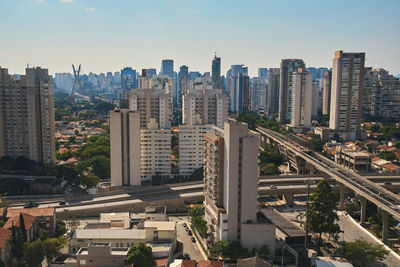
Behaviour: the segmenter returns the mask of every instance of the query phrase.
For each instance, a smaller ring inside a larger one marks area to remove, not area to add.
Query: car
[[[186,222],[185,224],[184,222],[183,225],[186,229],[187,225]]]
[[[189,236],[192,236],[193,235],[191,230],[187,230],[189,231],[187,232]]]
[[[185,253],[183,256],[183,259],[190,259],[190,258],[189,254]]]
[[[277,189],[277,186],[275,185],[270,185],[270,189]]]
[[[66,205],[66,201],[61,201],[60,200],[59,205]]]
[[[193,237],[192,236],[191,241],[194,243],[196,243],[196,239]]]
[[[386,181],[385,180],[384,185],[392,185],[392,183],[388,181]]]

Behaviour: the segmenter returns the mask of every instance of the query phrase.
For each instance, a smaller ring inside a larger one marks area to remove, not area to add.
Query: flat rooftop
[[[122,240],[127,239],[143,239],[143,241],[146,237],[146,231],[143,229],[76,229],[73,235],[73,238],[80,239],[104,239],[113,240],[118,239]]]
[[[294,223],[287,219],[281,215],[276,211],[272,209],[263,209],[262,211],[267,218],[278,228],[288,236],[290,237],[305,236],[305,232],[294,224]]]

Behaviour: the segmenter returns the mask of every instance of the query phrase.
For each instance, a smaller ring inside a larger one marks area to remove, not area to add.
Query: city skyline
[[[376,1],[337,1],[320,5],[315,1],[308,1],[284,3],[269,1],[248,1],[246,5],[223,1],[215,3],[211,1],[202,1],[201,5],[193,1],[188,2],[169,0],[147,2],[129,1],[57,0],[34,0],[14,1],[6,0],[0,2],[0,9],[8,11],[0,18],[0,22],[3,26],[3,39],[0,45],[0,60],[2,67],[7,67],[10,73],[24,73],[25,65],[46,67],[52,75],[57,72],[72,72],[71,64],[82,64],[83,73],[96,72],[118,71],[127,66],[139,70],[143,68],[156,68],[159,72],[162,59],[173,59],[175,72],[182,65],[189,65],[189,71],[211,72],[211,62],[216,51],[221,60],[221,74],[225,74],[232,64],[244,64],[249,67],[249,76],[257,76],[258,67],[278,67],[282,58],[302,58],[307,66],[324,67],[331,67],[334,51],[339,50],[353,52],[362,51],[366,53],[366,66],[385,68],[395,75],[400,74],[400,63],[392,55],[400,53],[400,48],[396,44],[400,42],[400,37],[394,33],[399,29],[400,22],[396,17],[396,11],[400,6],[400,2],[387,0],[384,5]],[[246,38],[238,38],[244,31]]]

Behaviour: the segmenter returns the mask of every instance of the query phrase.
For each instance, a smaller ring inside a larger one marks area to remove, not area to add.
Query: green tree
[[[23,258],[25,262],[29,264],[29,266],[35,267],[37,266],[41,266],[41,262],[43,261],[45,254],[43,253],[45,253],[42,242],[41,240],[36,240],[33,242],[26,242],[23,247],[23,252],[24,256]]]
[[[125,260],[125,265],[132,264],[135,266],[148,267],[152,267],[153,265],[154,257],[152,253],[152,248],[141,242],[140,243],[136,245],[131,247],[128,252],[127,256]]]
[[[24,220],[23,214],[20,211],[20,219],[19,217],[20,223],[20,230],[23,236],[25,241],[27,240],[27,233]]]
[[[271,254],[271,252],[268,246],[266,245],[264,245],[259,248],[258,253],[259,257],[264,258],[262,259],[268,260],[270,258]]]
[[[230,241],[215,241],[211,246],[209,250],[211,254],[216,255],[220,257],[224,255],[226,255],[229,250],[230,243],[228,242]]]
[[[340,229],[337,224],[338,216],[336,212],[336,207],[337,197],[328,183],[326,179],[319,181],[315,190],[310,199],[311,202],[309,206],[308,219],[309,229],[314,232],[319,234],[318,244],[320,245],[322,240],[322,233],[327,233],[332,234],[337,233]]]
[[[91,174],[90,173],[86,175],[81,175],[80,180],[80,184],[81,184],[89,188],[94,187],[99,183],[99,177],[95,176],[97,175]]]
[[[388,151],[381,151],[381,152],[377,154],[377,156],[386,160],[391,161],[396,160],[396,154],[394,152]]]
[[[65,238],[64,237],[60,237],[58,238],[49,238],[42,241],[42,245],[44,252],[44,254],[49,265],[50,265],[51,261],[60,254],[60,250],[66,243],[67,242]]]
[[[191,227],[197,229],[197,230],[202,237],[204,238],[207,236],[208,228],[207,223],[203,218],[202,216],[196,216],[191,218]]]
[[[320,135],[313,134],[312,133],[310,141],[309,139],[308,142],[310,146],[310,148],[317,152],[321,152],[323,148],[323,141],[321,139]]]
[[[263,175],[273,175],[280,174],[280,172],[277,166],[273,163],[267,163],[261,167],[260,174]]]
[[[389,251],[385,250],[382,244],[371,244],[363,240],[356,240],[353,242],[342,242],[340,246],[336,251],[337,254],[342,256],[348,260],[355,267],[363,267],[370,266],[374,263],[382,260],[385,256],[389,254]]]

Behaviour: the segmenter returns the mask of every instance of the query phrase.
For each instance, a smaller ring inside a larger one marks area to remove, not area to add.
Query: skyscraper
[[[205,211],[205,218],[209,225],[211,234],[216,240],[222,240],[237,241],[247,248],[256,248],[266,244],[273,252],[275,245],[275,226],[272,224],[268,224],[261,214],[257,212],[258,164],[259,135],[252,132],[248,131],[248,125],[244,123],[229,121],[224,124],[224,130],[215,128],[215,133],[205,135],[205,139],[204,194],[205,198],[203,204]]]
[[[330,114],[330,110],[331,94],[331,87],[332,71],[328,70],[326,70],[324,74],[324,78],[323,95],[323,106],[322,113],[323,115],[327,115]]]
[[[155,68],[149,68],[151,69],[147,69],[146,72],[146,77],[151,78],[157,74],[157,72]]]
[[[181,107],[182,95],[185,94],[189,88],[189,70],[188,66],[184,65],[180,67],[179,78],[179,84],[178,89],[179,87],[178,93],[176,97],[176,101]]]
[[[215,55],[215,56],[212,62],[212,74],[213,88],[216,89],[222,89],[218,86],[220,85],[221,67],[221,58]]]
[[[310,127],[311,125],[312,102],[315,101],[312,97],[313,90],[312,86],[313,80],[312,76],[306,69],[300,68],[297,71],[293,72],[291,85],[292,97],[291,102],[292,109],[290,125],[296,131],[301,131]]]
[[[268,78],[268,68],[259,68],[258,71],[258,77],[261,78],[265,79],[267,82]]]
[[[362,101],[364,81],[364,75],[365,53],[345,53],[342,51],[336,51],[334,57],[332,75],[331,97],[330,120],[330,128],[333,129],[341,134],[345,140],[352,140],[360,138],[361,132]]]
[[[280,74],[280,69],[278,68],[270,68],[269,70],[268,79],[268,83],[267,104],[267,116],[270,118],[277,118],[279,110],[279,96]]]
[[[52,77],[48,75],[48,69],[34,68],[26,68],[26,75],[21,75],[17,78],[8,74],[8,70],[0,67],[0,157],[8,155],[13,158],[22,157],[42,163],[56,162],[55,143],[54,106],[54,89]]]
[[[266,106],[267,88],[267,83],[265,78],[254,77],[253,79],[252,77],[251,90],[251,95],[252,93],[251,100],[251,109],[256,112],[260,111],[261,110],[266,110]]]
[[[121,82],[122,96],[120,96],[120,99],[126,99],[127,95],[131,89],[136,88],[137,88],[136,70],[135,70],[130,67],[127,67],[121,70]]]
[[[305,65],[302,59],[282,59],[280,67],[280,75],[279,98],[279,121],[284,122],[291,118],[291,91],[290,91],[292,79],[292,73],[300,68],[305,68]]]
[[[246,75],[240,72],[236,75],[230,76],[229,83],[229,89],[230,107],[230,111],[239,113],[242,112],[247,112],[249,109],[249,96],[250,92],[249,83],[249,76]]]
[[[172,59],[164,59],[163,61],[162,59],[161,70],[160,75],[165,75],[169,77],[169,78],[173,78],[174,76],[174,63]]]

